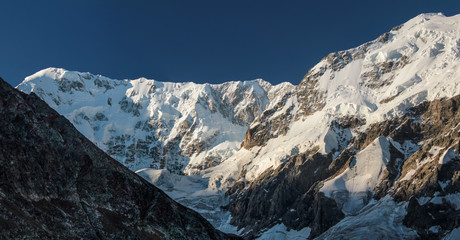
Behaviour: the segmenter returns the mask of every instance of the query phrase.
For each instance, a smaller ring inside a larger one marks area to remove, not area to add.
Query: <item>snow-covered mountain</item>
[[[277,167],[285,160],[296,153],[305,152],[317,146],[319,153],[338,155],[357,132],[363,131],[373,124],[402,115],[410,108],[424,102],[460,94],[460,16],[447,17],[436,14],[422,14],[384,34],[374,41],[362,45],[356,48],[329,54],[311,69],[297,87],[294,95],[290,92],[283,96],[280,103],[264,111],[262,115],[252,123],[247,132],[243,143],[244,147],[223,165],[219,166],[227,170],[229,166],[240,166],[232,162],[244,163],[245,179],[251,181],[270,167]],[[335,122],[343,124],[360,125],[356,132],[336,127]],[[235,174],[223,174],[224,179],[236,179],[240,171]],[[218,169],[213,169],[208,172],[216,173]]]
[[[192,173],[218,164],[238,150],[248,125],[268,107],[280,101],[279,95],[293,91],[294,86],[288,83],[274,86],[260,79],[242,82],[229,82],[222,84],[168,83],[145,79],[127,80],[113,80],[106,77],[54,68],[47,68],[29,77],[16,88],[27,93],[34,92],[60,113],[65,116],[87,137],[110,155],[134,171],[144,168],[167,169],[176,173]]]
[[[447,232],[458,226],[436,225],[434,219],[426,229],[409,224],[407,217],[414,212],[395,211],[414,196],[423,196],[429,201],[437,196],[449,196],[459,191],[458,187],[447,188],[441,186],[457,186],[458,181],[454,173],[458,162],[448,167],[437,161],[452,153],[452,159],[459,160],[459,122],[457,110],[460,90],[460,15],[449,17],[438,14],[422,14],[382,35],[377,39],[352,49],[329,54],[310,70],[296,89],[295,94],[286,94],[280,104],[266,110],[249,127],[241,150],[219,165],[204,171],[204,177],[210,177],[210,186],[228,187],[227,192],[232,198],[229,208],[232,213],[232,223],[241,227],[249,234],[256,234],[283,223],[289,229],[309,228],[310,237],[316,237],[334,225],[342,223],[367,229],[354,230],[382,236],[395,236],[411,238],[418,235],[426,237]],[[371,218],[374,214],[394,214],[391,228],[387,228]],[[346,235],[345,228],[336,227],[331,230],[333,234],[324,236]],[[439,179],[441,169],[453,171]],[[393,229],[399,229],[397,233],[388,234]],[[373,212],[363,217],[363,211]],[[440,102],[436,99],[452,98]],[[393,198],[397,199],[397,203],[390,203]],[[409,231],[405,226],[417,229]],[[457,208],[446,208],[456,212]],[[387,205],[391,210],[381,208]]]
[[[460,116],[457,110],[460,106],[460,15],[449,17],[438,14],[422,14],[371,41],[356,48],[329,54],[310,70],[297,87],[286,83],[274,86],[260,80],[209,85],[163,83],[142,79],[131,81],[115,81],[99,76],[48,68],[28,78],[17,88],[26,92],[34,92],[71,121],[90,139],[107,152],[134,170],[146,167],[167,169],[174,172],[197,173],[198,177],[177,176],[165,170],[142,169],[139,173],[174,196],[181,202],[194,208],[223,229],[230,223],[238,227],[238,233],[263,239],[296,237],[330,239],[339,236],[350,238],[437,238],[460,231],[460,181],[458,177],[460,170]],[[190,186],[197,192],[188,194],[184,185]],[[226,219],[216,220],[216,215]]]

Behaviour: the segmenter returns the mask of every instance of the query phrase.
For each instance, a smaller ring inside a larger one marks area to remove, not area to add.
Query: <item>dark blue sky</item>
[[[329,52],[351,48],[376,38],[383,33],[421,13],[430,12],[441,12],[449,16],[460,13],[460,1],[409,1],[405,0],[391,1],[262,1],[250,0],[176,1],[172,0],[156,1],[129,0],[123,1],[110,0],[74,1],[41,1],[1,0],[0,5],[0,76],[15,86],[27,76],[47,67],[61,67],[67,69],[94,73],[117,79],[145,77],[163,81],[185,81],[217,83],[226,81],[262,78],[273,83],[287,81],[298,84],[305,73]]]

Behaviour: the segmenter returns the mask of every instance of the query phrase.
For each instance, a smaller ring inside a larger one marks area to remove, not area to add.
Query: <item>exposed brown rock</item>
[[[460,192],[460,158],[443,165],[438,163],[441,155],[449,149],[453,149],[458,156],[460,152],[460,116],[459,111],[460,96],[423,103],[408,110],[404,116],[373,124],[339,149],[340,154],[332,161],[332,157],[319,155],[315,150],[295,155],[276,169],[269,169],[252,183],[237,182],[228,192],[232,199],[228,207],[233,216],[232,222],[240,227],[251,226],[252,232],[245,232],[249,236],[256,235],[261,228],[282,222],[289,228],[300,229],[307,226],[312,228],[311,238],[319,235],[344,217],[339,205],[332,199],[327,198],[319,192],[323,182],[339,175],[349,167],[356,153],[365,148],[377,138],[383,136],[390,140],[390,158],[378,184],[369,197],[379,199],[390,194],[396,201],[410,201],[404,221],[405,225],[416,230],[423,239],[436,239],[452,229],[460,226],[460,212],[451,204],[445,201],[440,204],[429,203],[420,206],[414,198],[421,197],[433,198],[437,193],[439,197]],[[354,117],[345,117],[332,122],[331,127],[352,128],[363,125],[365,121]],[[401,180],[411,171],[415,171],[408,180]],[[439,233],[427,230],[435,225]],[[437,147],[440,152],[432,153],[433,147]]]
[[[247,227],[251,231],[244,233],[250,236],[257,233],[262,227],[267,226],[275,222],[282,222],[287,226],[291,228],[298,229],[308,226],[312,227],[312,236],[318,235],[341,220],[344,216],[336,204],[334,200],[324,197],[323,193],[318,192],[320,187],[318,183],[327,178],[336,170],[343,166],[338,166],[338,161],[331,166],[332,159],[331,156],[326,156],[316,153],[319,149],[314,150],[293,156],[286,163],[275,169],[270,169],[263,173],[257,180],[250,183],[246,186],[241,182],[233,186],[228,192],[233,200],[228,207],[232,214],[232,223],[242,227]]]
[[[326,69],[322,69],[316,73],[312,73],[311,69],[296,88],[296,96],[299,103],[299,110],[298,114],[303,116],[310,115],[315,112],[320,110],[324,107],[325,103],[324,98],[325,96],[323,91],[319,90],[317,86],[318,84],[319,77],[321,77]],[[339,65],[341,62],[335,57],[331,61],[335,62],[337,60]],[[343,66],[340,65],[336,67]]]
[[[262,146],[270,139],[278,137],[280,135],[285,135],[288,130],[288,126],[292,118],[292,114],[293,106],[289,107],[286,112],[275,117],[272,117],[275,112],[279,111],[284,108],[286,102],[292,95],[292,93],[287,93],[282,99],[275,107],[264,111],[260,117],[253,122],[246,132],[241,147],[249,149],[255,146]]]

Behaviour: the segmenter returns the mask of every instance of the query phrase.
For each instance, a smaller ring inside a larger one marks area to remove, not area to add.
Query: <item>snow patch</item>
[[[443,153],[443,154],[439,159],[439,164],[446,164],[452,161],[453,160],[458,159],[456,160],[460,159],[460,157],[459,155],[455,153],[455,151],[453,147],[452,147]]]
[[[366,205],[372,195],[372,191],[378,184],[386,165],[390,159],[389,144],[385,137],[379,137],[368,146],[357,154],[350,167],[341,174],[333,179],[326,181],[320,191],[325,193],[327,197],[335,199],[338,205],[342,207],[342,211],[347,215],[354,215],[365,205]]]
[[[413,230],[404,226],[403,221],[404,217],[407,213],[405,208],[407,204],[403,202],[399,203],[394,202],[389,195],[377,201],[372,201],[366,206],[355,216],[348,216],[322,234],[317,239],[329,240],[336,239],[417,239],[417,233]]]
[[[456,240],[460,239],[460,228],[456,228],[454,229],[443,238],[443,240]]]
[[[311,228],[306,227],[298,231],[292,229],[288,230],[288,229],[283,223],[275,225],[266,231],[259,237],[256,239],[261,240],[299,240],[308,239],[309,236],[311,231]]]
[[[136,171],[136,173],[162,190],[169,196],[178,202],[200,213],[204,217],[216,228],[224,232],[229,233],[237,234],[237,227],[230,224],[231,216],[229,212],[220,207],[228,204],[228,200],[222,191],[210,189],[208,187],[209,179],[198,175],[187,176],[174,174],[165,169],[160,170],[147,168]]]

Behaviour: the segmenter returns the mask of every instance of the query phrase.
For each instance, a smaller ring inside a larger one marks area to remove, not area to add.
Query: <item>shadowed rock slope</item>
[[[158,189],[144,180],[110,157],[79,133],[70,122],[49,107],[33,93],[29,95],[19,92],[0,79],[0,164],[0,239],[7,239],[225,239],[234,238],[216,230],[203,218],[195,212],[175,202]]]

